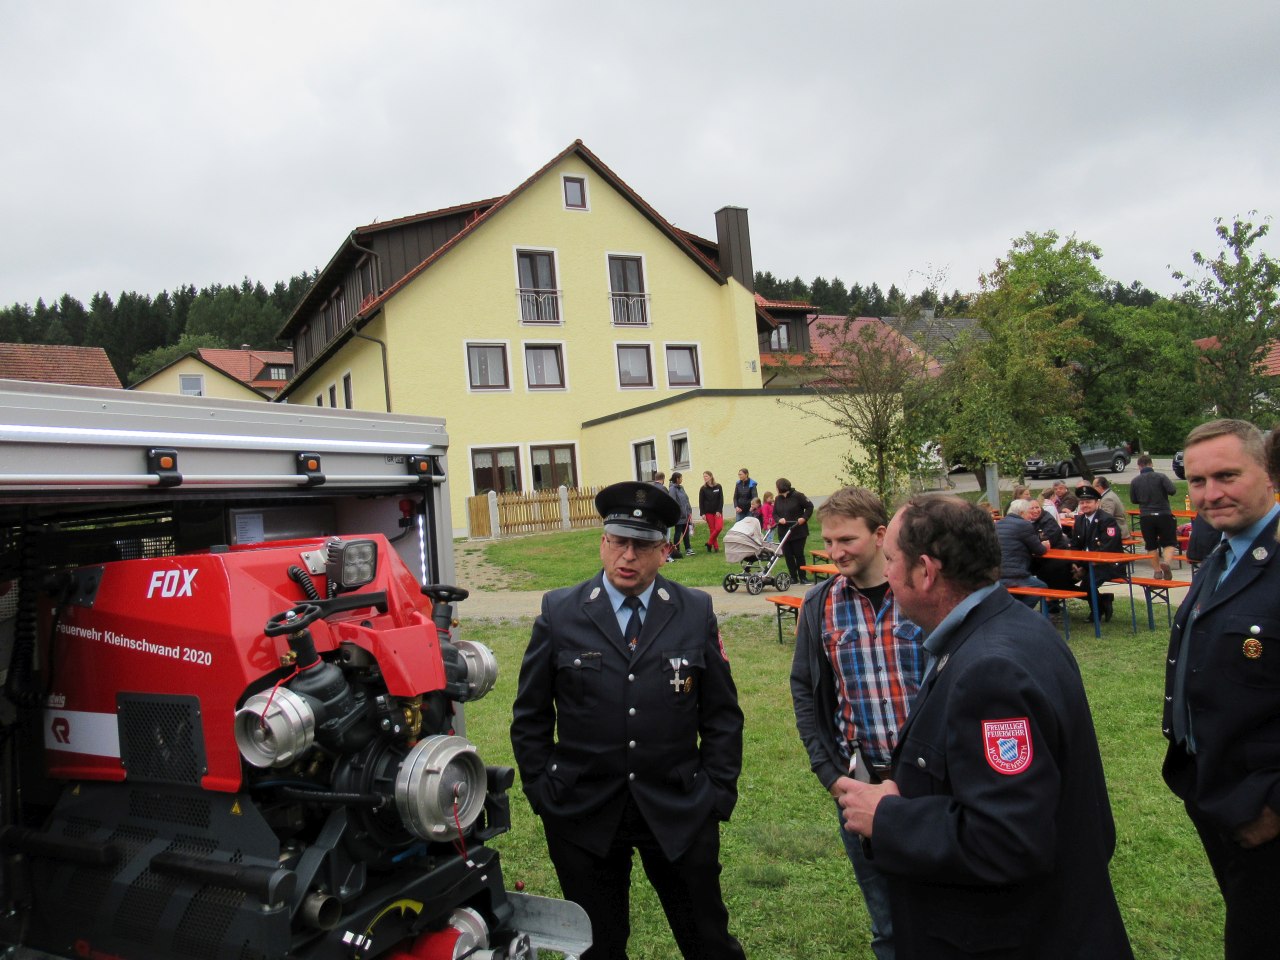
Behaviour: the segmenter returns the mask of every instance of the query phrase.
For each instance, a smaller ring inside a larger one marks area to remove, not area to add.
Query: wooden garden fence
[[[570,488],[562,486],[556,489],[530,492],[490,493],[467,498],[467,509],[470,538],[493,538],[548,531],[577,529],[600,525],[601,520],[595,508],[594,500],[601,487]]]

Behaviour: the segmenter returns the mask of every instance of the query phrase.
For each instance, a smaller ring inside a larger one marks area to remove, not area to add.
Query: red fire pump
[[[47,576],[36,630],[44,689],[28,692],[29,736],[42,729],[45,784],[62,786],[43,824],[10,824],[0,837],[10,863],[10,898],[30,903],[22,944],[57,956],[159,960],[272,960],[276,958],[525,958],[537,955],[526,936],[516,932],[496,853],[483,842],[509,828],[510,768],[487,767],[461,731],[455,704],[484,697],[496,681],[497,663],[487,647],[452,637],[454,606],[466,593],[450,586],[420,586],[382,534],[357,538],[292,540],[80,567]]]

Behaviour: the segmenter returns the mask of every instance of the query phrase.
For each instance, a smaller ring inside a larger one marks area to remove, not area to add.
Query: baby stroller
[[[742,564],[742,572],[726,574],[722,585],[728,593],[735,592],[740,584],[745,583],[747,592],[752,595],[760,595],[765,585],[773,586],[780,592],[787,590],[792,584],[790,574],[784,570],[773,576],[772,570],[782,556],[782,547],[791,531],[787,531],[781,542],[774,544],[766,542],[759,520],[749,516],[737,522],[725,535],[723,541],[726,560],[730,563]]]

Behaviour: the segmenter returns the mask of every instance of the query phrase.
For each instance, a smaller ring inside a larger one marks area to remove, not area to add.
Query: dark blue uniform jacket
[[[524,792],[548,831],[557,831],[599,856],[605,853],[619,823],[628,790],[670,860],[685,851],[709,817],[728,820],[735,805],[742,757],[743,718],[728,663],[724,658],[710,596],[657,577],[634,657],[629,655],[600,574],[585,583],[546,594],[521,666],[511,734]]]
[[[1108,872],[1116,835],[1091,715],[1076,662],[1050,623],[998,588],[967,613],[944,646],[914,705],[894,756],[893,776],[902,797],[886,796],[877,807],[870,850],[878,868],[889,877],[898,960],[970,957],[1101,960],[1132,957]]]

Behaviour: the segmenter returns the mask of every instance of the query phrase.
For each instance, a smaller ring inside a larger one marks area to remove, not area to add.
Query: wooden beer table
[[[1088,569],[1090,586],[1089,593],[1091,597],[1097,596],[1097,588],[1095,566],[1101,564],[1112,564],[1121,565],[1125,571],[1123,579],[1129,586],[1132,631],[1136,634],[1136,605],[1134,601],[1129,565],[1139,560],[1150,560],[1154,554],[1134,554],[1123,552],[1087,551],[1064,549],[1049,549],[1046,553],[1041,555],[1041,559],[1065,560],[1071,562],[1085,565]],[[1101,636],[1100,604],[1091,604],[1096,638]]]

